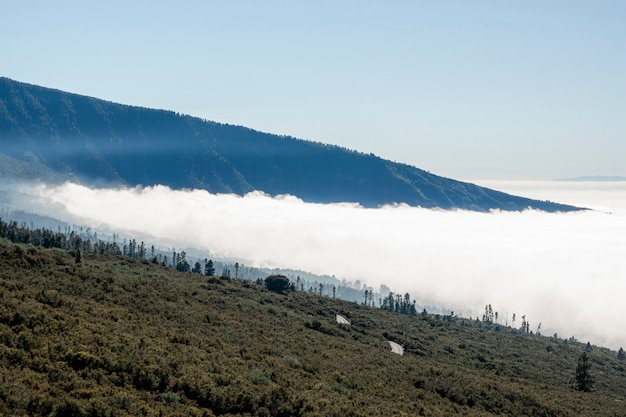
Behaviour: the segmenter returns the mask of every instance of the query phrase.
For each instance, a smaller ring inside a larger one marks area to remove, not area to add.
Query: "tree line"
[[[230,278],[233,271],[224,263],[220,275],[216,269],[217,263],[211,259],[197,260],[191,265],[184,250],[179,252],[173,249],[170,262],[167,256],[157,252],[153,245],[147,248],[144,242],[138,242],[134,239],[123,242],[121,248],[117,241],[117,236],[113,234],[113,241],[104,241],[97,238],[97,234],[92,235],[88,229],[80,232],[67,228],[64,233],[60,231],[55,232],[46,228],[33,228],[13,220],[6,222],[0,216],[0,237],[15,243],[31,245],[44,248],[56,248],[74,252],[76,263],[80,263],[84,254],[107,256],[121,256],[174,268],[179,271],[202,274],[208,277],[213,277],[218,275],[222,278]],[[376,298],[378,298],[378,308],[395,313],[416,316],[417,312],[416,301],[411,299],[409,294],[399,295],[390,291],[385,295],[376,294],[372,289],[363,286],[364,290],[344,285],[327,285],[317,282],[313,284],[298,277],[294,281],[290,281],[289,291],[306,291],[322,296],[338,297],[341,293],[348,293],[354,298],[358,293],[362,294],[362,304],[376,307]],[[580,373],[577,369],[576,389],[590,391],[594,381],[590,375],[587,357],[581,356]],[[486,304],[482,319],[482,323],[498,325],[501,317],[491,304]],[[519,332],[533,334],[530,330],[530,323],[523,314]],[[621,361],[626,360],[626,353],[621,346],[616,356]],[[239,278],[240,269],[244,266],[236,262],[234,266],[234,277]],[[515,328],[516,314],[512,314],[511,328]],[[453,311],[445,320],[452,321],[455,317]],[[540,336],[541,322],[537,326],[535,334]],[[591,352],[591,346],[588,342],[586,352]],[[508,319],[505,319],[504,325],[508,327]],[[422,315],[428,314],[424,308]]]

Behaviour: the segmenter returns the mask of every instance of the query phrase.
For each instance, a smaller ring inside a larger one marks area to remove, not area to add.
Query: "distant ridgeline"
[[[517,210],[531,208],[549,211],[569,211],[579,209],[571,206],[528,199],[441,177],[408,165],[385,160],[372,154],[365,154],[339,147],[259,132],[245,127],[222,124],[172,112],[118,104],[88,97],[0,78],[0,175],[51,180],[71,179],[93,185],[165,185],[175,189],[188,188],[204,189],[214,193],[233,193],[241,195],[256,189],[272,195],[292,194],[308,202],[328,203],[337,202],[356,202],[367,208],[399,203],[429,208],[460,209],[487,211],[492,209]]]

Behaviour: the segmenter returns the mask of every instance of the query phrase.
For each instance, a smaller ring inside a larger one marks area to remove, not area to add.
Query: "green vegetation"
[[[306,292],[276,293],[253,281],[205,276],[119,255],[100,255],[84,250],[78,263],[75,251],[53,248],[41,249],[0,239],[0,415],[31,416],[202,416],[235,415],[276,416],[381,416],[400,415],[449,416],[577,416],[622,415],[626,398],[626,371],[616,352],[598,347],[585,353],[585,344],[525,333],[493,323],[426,314],[404,315]],[[584,351],[588,375],[593,375],[593,391],[574,389],[579,361]],[[404,345],[404,357],[391,353],[386,338]],[[334,317],[339,310],[351,320],[351,326],[337,324]]]
[[[268,290],[281,294],[286,293],[290,289],[291,285],[289,280],[287,277],[280,275],[272,275],[265,278],[265,285]]]
[[[580,357],[576,369],[575,377],[574,386],[577,390],[588,392],[593,391],[594,378],[591,374],[591,363],[589,358],[586,352],[583,352]]]

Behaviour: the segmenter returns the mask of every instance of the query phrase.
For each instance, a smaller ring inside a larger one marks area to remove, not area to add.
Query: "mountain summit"
[[[245,127],[223,124],[173,112],[118,104],[98,99],[0,78],[0,175],[72,179],[91,184],[144,185],[162,184],[174,188],[199,188],[215,193],[235,193],[241,195],[256,189],[272,195],[292,194],[308,202],[330,203],[337,202],[356,202],[366,207],[400,203],[428,208],[461,209],[484,211],[493,209],[520,210],[531,208],[547,211],[569,211],[578,209],[571,206],[519,197],[431,174],[421,169],[340,147],[260,132]]]

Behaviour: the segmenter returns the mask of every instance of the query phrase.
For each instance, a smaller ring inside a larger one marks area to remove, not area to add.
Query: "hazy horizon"
[[[234,195],[214,195],[202,190],[173,190],[161,186],[142,188],[94,189],[75,184],[25,189],[37,206],[51,215],[81,220],[83,225],[151,236],[156,240],[181,247],[189,246],[226,258],[236,259],[250,266],[298,269],[351,281],[359,280],[375,288],[384,283],[397,293],[408,293],[422,305],[434,305],[451,309],[466,316],[480,316],[485,304],[492,304],[502,323],[517,314],[517,327],[525,313],[533,331],[542,322],[542,334],[570,337],[615,349],[626,345],[621,318],[626,312],[622,299],[626,286],[626,183],[494,182],[485,185],[523,196],[585,206],[595,210],[573,213],[546,213],[537,211],[480,213],[458,210],[431,210],[401,205],[369,210],[350,203],[329,205],[306,203],[293,196],[271,197],[256,191],[243,197]]]

